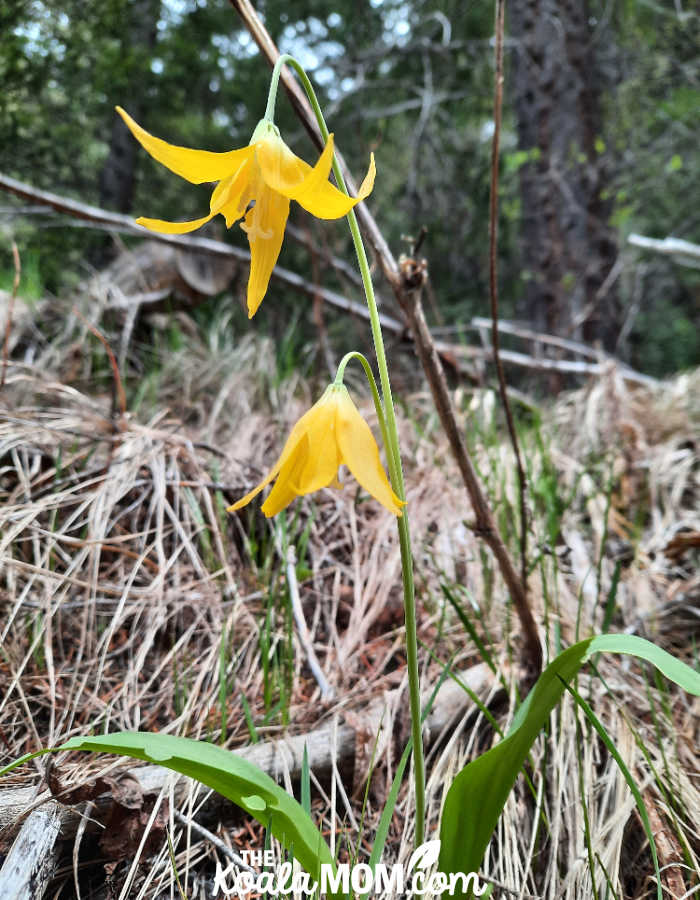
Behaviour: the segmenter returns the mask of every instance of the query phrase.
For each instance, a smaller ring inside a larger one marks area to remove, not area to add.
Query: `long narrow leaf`
[[[335,872],[334,862],[327,844],[302,806],[261,769],[239,756],[217,745],[165,734],[138,732],[121,732],[102,736],[74,737],[61,746],[26,757],[0,771],[0,776],[21,762],[45,752],[82,751],[111,753],[155,763],[192,778],[212,788],[238,806],[271,831],[287,850],[293,849],[294,856],[315,881],[319,881],[321,865],[327,862]],[[339,900],[345,895],[337,893],[330,895]]]
[[[470,872],[478,870],[500,815],[519,772],[537,736],[564,692],[565,686],[593,654],[600,652],[616,652],[634,655],[653,664],[667,677],[691,693],[700,695],[700,675],[684,663],[644,639],[629,635],[603,635],[579,642],[561,653],[544,671],[516,715],[508,735],[505,739],[468,765],[457,775],[446,797],[441,824],[440,870],[445,873]]]

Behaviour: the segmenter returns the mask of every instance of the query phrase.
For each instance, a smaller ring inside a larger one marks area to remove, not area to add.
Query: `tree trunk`
[[[527,277],[523,312],[537,330],[588,341],[599,341],[612,350],[617,332],[618,316],[614,286],[606,282],[617,256],[615,234],[608,224],[613,202],[602,198],[604,146],[600,136],[600,71],[596,60],[587,0],[510,0],[510,33],[515,45],[513,82],[520,149],[531,155],[521,170],[521,196],[523,212],[522,250]]]
[[[126,17],[122,40],[122,57],[125,62],[122,88],[124,96],[119,98],[119,102],[128,107],[130,114],[140,122],[145,105],[145,72],[150,72],[150,65],[157,34],[157,26],[161,4],[160,0],[134,0],[125,6]],[[135,181],[134,177],[138,145],[119,116],[112,111],[112,125],[109,152],[99,176],[100,206],[110,210],[126,213],[132,210]]]

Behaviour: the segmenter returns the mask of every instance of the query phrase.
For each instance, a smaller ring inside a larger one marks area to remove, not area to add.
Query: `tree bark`
[[[527,274],[523,313],[539,331],[589,341],[600,341],[612,351],[617,331],[618,317],[613,279],[604,285],[617,257],[615,234],[608,224],[613,200],[602,198],[605,147],[601,140],[601,69],[597,61],[587,0],[511,0],[509,7],[510,32],[515,46],[513,80],[519,147],[531,156],[520,170],[523,217],[522,248]]]
[[[139,120],[144,109],[145,93],[142,88],[142,74],[144,66],[149,66],[157,35],[157,26],[161,4],[160,0],[135,0],[126,6],[127,17],[122,39],[122,57],[127,61],[123,103],[128,105],[130,114]],[[112,123],[109,152],[99,176],[100,207],[125,213],[131,212],[134,196],[136,157],[138,145],[119,116],[112,111]]]

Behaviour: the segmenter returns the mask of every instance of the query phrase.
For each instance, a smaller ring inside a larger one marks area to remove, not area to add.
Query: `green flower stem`
[[[412,727],[415,785],[415,844],[419,847],[424,842],[425,822],[425,767],[421,727],[421,718],[415,598],[413,567],[407,511],[404,508],[403,515],[397,518],[400,546],[404,595],[407,661]],[[405,501],[405,490],[399,446],[398,431],[378,310],[374,293],[369,264],[354,210],[350,210],[347,216],[366,296],[381,386],[386,424],[385,446],[392,485],[397,495]],[[281,68],[286,62],[297,72],[313,108],[323,140],[328,142],[329,132],[312,84],[300,63],[288,54],[282,54],[274,66],[265,117],[272,120]],[[349,196],[344,178],[334,153],[333,169],[339,188]]]
[[[371,367],[368,361],[364,355],[357,351],[351,351],[343,357],[338,367],[334,383],[338,385],[343,385],[344,372],[347,365],[352,359],[357,359],[361,362],[373,395],[373,399],[382,437],[383,446],[388,447],[385,415],[381,399]]]

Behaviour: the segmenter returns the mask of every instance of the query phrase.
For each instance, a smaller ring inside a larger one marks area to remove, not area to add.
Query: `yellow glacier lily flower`
[[[317,403],[308,410],[294,426],[276,463],[262,481],[249,493],[230,507],[227,511],[234,511],[246,505],[276,477],[276,483],[261,508],[266,517],[274,516],[296,498],[330,485],[338,485],[337,474],[340,465],[345,464],[363,488],[397,517],[402,515],[401,507],[406,504],[393,491],[381,464],[378,447],[369,427],[358,411],[345,386],[334,383],[328,387]]]
[[[228,229],[240,218],[242,229],[247,232],[251,255],[251,266],[247,296],[249,317],[254,315],[266,292],[270,276],[280,252],[291,200],[295,200],[306,210],[321,219],[335,219],[346,215],[352,207],[369,195],[373,187],[376,170],[372,154],[369,169],[356,198],[349,198],[328,181],[333,158],[333,134],[329,139],[316,165],[312,167],[296,156],[280,137],[279,131],[271,121],[263,120],[258,124],[247,147],[227,152],[213,152],[186,148],[169,144],[145,131],[120,107],[115,107],[136,139],[151,156],[172,171],[192,183],[219,182],[211,195],[209,214],[193,221],[173,222],[141,217],[135,222],[153,231],[172,234],[181,234],[194,231],[220,213],[224,216]]]

